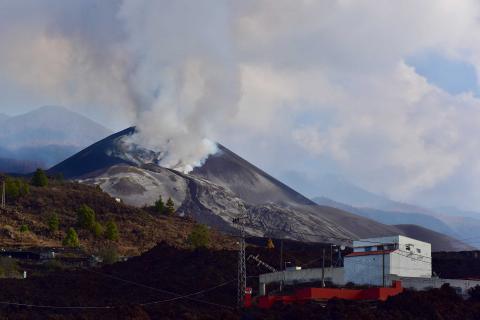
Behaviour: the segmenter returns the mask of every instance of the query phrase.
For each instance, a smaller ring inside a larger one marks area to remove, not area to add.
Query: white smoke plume
[[[69,0],[2,0],[0,4],[0,94],[3,100],[18,89],[17,102],[27,95],[32,104],[60,104],[108,121],[109,126],[136,125],[139,131],[134,140],[161,153],[161,165],[188,171],[216,149],[207,139],[224,143],[247,159],[281,179],[292,169],[315,181],[315,174],[334,172],[369,190],[402,200],[431,205],[453,203],[479,209],[480,201],[476,192],[480,187],[480,143],[476,138],[480,125],[479,77],[480,73],[480,3],[476,0],[406,0],[393,2],[340,0],[205,0],[199,1],[171,0]],[[478,79],[473,89],[452,94],[421,74],[409,62],[409,58],[430,53],[471,66]],[[285,180],[289,184],[310,196],[318,196],[314,187],[305,188],[305,183]]]
[[[55,96],[67,105],[92,105],[111,113],[113,117],[126,118],[138,128],[133,141],[159,152],[165,156],[159,161],[161,165],[187,171],[202,161],[209,154],[215,151],[215,145],[207,140],[213,133],[212,129],[236,113],[239,95],[239,74],[234,59],[228,2],[194,2],[182,1],[82,1],[11,2],[0,7],[16,18],[1,22],[4,31],[1,36],[3,43],[10,47],[0,49],[0,60],[8,62],[4,66],[18,82],[31,87],[41,94]]]

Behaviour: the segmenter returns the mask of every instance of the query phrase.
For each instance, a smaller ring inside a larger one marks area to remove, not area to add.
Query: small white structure
[[[398,235],[396,236],[362,239],[353,243],[354,251],[344,258],[345,278],[345,282],[352,282],[356,284],[381,285],[385,284],[390,285],[385,281],[389,276],[430,278],[432,274],[431,244],[403,236]]]

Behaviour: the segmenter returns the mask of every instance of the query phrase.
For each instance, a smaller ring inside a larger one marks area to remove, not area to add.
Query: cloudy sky
[[[88,116],[115,130],[134,124],[142,129],[141,139],[150,146],[167,144],[177,158],[193,163],[211,152],[204,139],[217,140],[272,174],[310,196],[316,195],[315,182],[326,174],[337,174],[364,188],[396,199],[430,206],[451,205],[480,211],[480,199],[477,195],[480,185],[480,94],[478,81],[480,69],[480,2],[475,0],[387,1],[321,0],[287,1],[283,0],[201,1],[28,1],[0,0],[0,113],[18,114],[46,104],[64,106]]]

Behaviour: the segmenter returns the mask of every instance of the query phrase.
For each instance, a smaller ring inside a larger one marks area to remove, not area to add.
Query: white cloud
[[[325,163],[335,161],[338,171],[358,184],[399,199],[433,203],[452,199],[457,204],[480,208],[480,203],[472,187],[479,178],[480,147],[475,138],[479,132],[480,100],[468,93],[454,96],[434,86],[403,62],[408,56],[430,50],[472,64],[480,76],[480,3],[474,0],[386,1],[334,1],[247,0],[218,2],[120,1],[81,1],[40,3],[36,1],[3,2],[0,7],[0,80],[8,79],[30,95],[37,94],[76,108],[106,106],[100,111],[113,117],[142,123],[148,144],[163,143],[172,139],[184,142],[171,147],[170,152],[182,154],[190,162],[200,154],[206,154],[200,143],[206,137],[222,141],[268,171],[278,174],[291,168],[310,173],[319,172]],[[454,190],[443,187],[450,182],[458,184]]]

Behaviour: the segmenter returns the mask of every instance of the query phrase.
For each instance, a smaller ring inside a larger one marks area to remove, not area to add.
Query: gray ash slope
[[[338,238],[356,238],[408,233],[393,226],[386,225],[342,210],[326,206],[320,206],[269,175],[223,146],[218,145],[219,151],[209,157],[202,166],[194,169],[189,175],[159,166],[155,164],[155,154],[151,151],[125,143],[123,140],[135,132],[135,128],[128,128],[96,143],[49,170],[51,174],[62,172],[66,178],[81,180],[81,182],[98,185],[112,196],[120,198],[127,203],[136,206],[152,205],[157,199],[159,194],[164,198],[171,197],[178,206],[177,213],[191,216],[200,222],[225,230],[230,230],[232,218],[241,213],[247,213],[256,227],[246,229],[250,234],[258,236],[284,237],[304,241],[327,241],[325,237]],[[439,250],[448,250],[453,249],[444,243]]]

